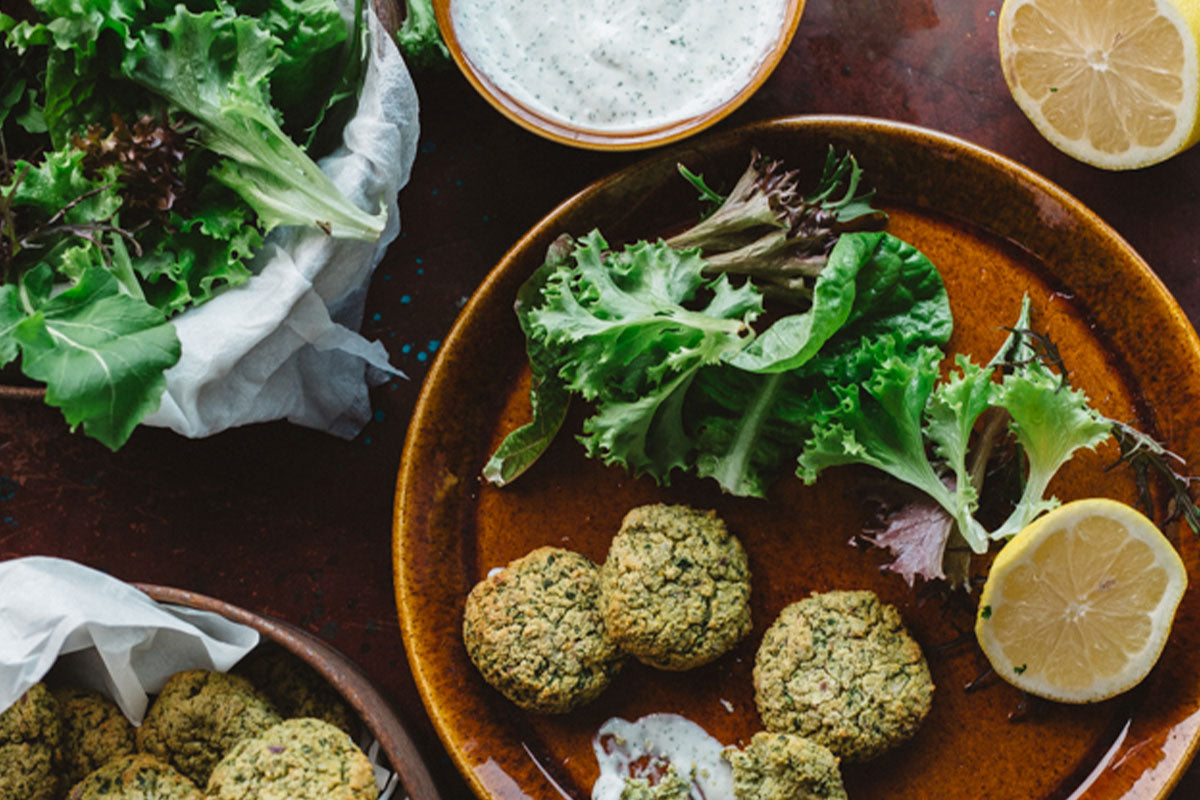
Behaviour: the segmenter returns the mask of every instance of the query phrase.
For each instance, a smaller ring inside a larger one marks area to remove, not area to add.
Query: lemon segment
[[[999,50],[1004,76],[1014,100],[1043,136],[1068,155],[1104,169],[1133,169],[1162,161],[1200,141],[1200,0],[1006,0],[999,15]]]
[[[999,675],[1017,687],[1035,695],[1062,702],[1083,703],[1103,700],[1132,688],[1144,678],[1159,658],[1187,583],[1187,572],[1177,551],[1152,522],[1130,506],[1097,497],[1065,504],[1030,524],[1007,543],[994,560],[982,593],[975,629],[980,646]]]

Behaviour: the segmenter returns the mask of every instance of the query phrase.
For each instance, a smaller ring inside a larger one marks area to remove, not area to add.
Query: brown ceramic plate
[[[471,61],[470,54],[463,51],[453,25],[450,10],[453,0],[432,0],[438,25],[452,57],[464,76],[485,100],[507,118],[526,129],[553,141],[586,149],[619,151],[650,148],[676,141],[706,129],[736,110],[767,80],[787,50],[799,23],[806,0],[788,0],[783,24],[775,41],[746,85],[732,98],[698,115],[665,125],[630,131],[612,131],[589,129],[544,115],[522,103],[500,88]]]
[[[434,781],[404,723],[391,708],[368,677],[344,655],[319,639],[288,623],[254,613],[214,598],[180,589],[155,585],[135,584],[136,587],[157,601],[216,613],[232,621],[254,628],[265,640],[275,642],[308,664],[332,686],[358,714],[380,745],[380,750],[399,777],[410,800],[441,800]]]
[[[652,712],[681,712],[725,744],[744,742],[760,727],[750,682],[754,655],[764,629],[784,606],[816,590],[868,587],[898,607],[929,658],[937,689],[932,713],[913,741],[866,765],[844,767],[851,798],[1165,798],[1193,755],[1200,726],[1200,590],[1187,593],[1160,664],[1138,690],[1090,707],[1024,702],[1018,691],[995,679],[976,682],[987,666],[973,641],[971,603],[948,604],[879,568],[887,559],[880,551],[848,545],[867,519],[862,496],[869,469],[832,470],[810,489],[791,476],[780,480],[767,501],[721,496],[712,483],[680,478],[666,488],[587,459],[571,434],[579,430],[579,408],[544,459],[504,490],[483,483],[479,472],[496,444],[530,414],[523,340],[511,308],[518,288],[559,233],[601,228],[611,243],[652,235],[695,217],[695,192],[674,174],[681,161],[723,190],[742,172],[753,146],[813,175],[831,143],[854,152],[891,217],[890,230],[928,253],[944,274],[957,324],[949,350],[990,358],[1028,291],[1041,326],[1058,342],[1073,379],[1103,412],[1156,434],[1195,465],[1200,465],[1200,341],[1171,297],[1137,254],[1097,217],[1053,184],[992,153],[937,133],[891,122],[815,116],[764,122],[691,143],[601,180],[558,207],[521,239],[488,277],[462,313],[428,377],[409,430],[396,497],[395,572],[399,614],[414,675],[433,721],[459,768],[482,798],[588,798],[597,770],[590,743],[600,724],[612,715],[633,719]],[[716,508],[750,552],[754,630],[742,644],[712,665],[687,673],[662,673],[631,663],[598,702],[563,717],[523,714],[486,685],[468,661],[460,636],[465,594],[486,572],[543,544],[570,547],[600,563],[625,511],[653,500]],[[1062,500],[1098,495],[1133,501],[1133,485],[1123,473],[1105,471],[1114,451],[1077,455],[1051,487]],[[1176,522],[1166,530],[1180,548],[1195,586],[1200,566],[1198,539]]]

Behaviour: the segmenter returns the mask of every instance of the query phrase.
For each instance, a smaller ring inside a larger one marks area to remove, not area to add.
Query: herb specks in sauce
[[[452,0],[451,13],[456,36],[466,58],[504,92],[540,115],[595,130],[632,131],[672,124],[700,114],[733,98],[749,81],[780,34],[787,9],[787,0],[599,0],[585,7],[559,0]]]

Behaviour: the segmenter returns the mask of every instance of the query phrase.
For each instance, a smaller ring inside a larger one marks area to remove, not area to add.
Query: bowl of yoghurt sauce
[[[764,83],[786,51],[798,24],[806,0],[433,0],[437,21],[452,55],[464,75],[490,104],[516,123],[553,141],[596,150],[631,150],[657,146],[689,136],[713,124],[736,109]]]

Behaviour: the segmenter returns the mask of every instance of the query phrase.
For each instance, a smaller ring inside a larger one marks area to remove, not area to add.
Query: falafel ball
[[[234,671],[248,679],[268,697],[285,718],[307,717],[321,719],[352,735],[356,733],[355,715],[328,682],[309,665],[285,649],[272,643],[264,643],[238,663]]]
[[[930,710],[934,686],[922,650],[905,629],[898,610],[868,591],[834,591],[812,596],[787,606],[763,636],[753,673],[757,707],[767,731],[799,734],[822,744],[844,761],[863,761],[876,756],[912,737]]]
[[[204,800],[204,796],[192,782],[169,765],[156,757],[146,754],[132,754],[117,758],[90,773],[73,787],[68,794],[68,800]]]
[[[755,734],[745,749],[727,748],[722,755],[732,766],[734,785],[734,799],[739,800],[848,800],[839,769],[837,757],[827,748],[808,739],[794,734],[760,732]]]
[[[206,796],[209,800],[375,800],[378,794],[373,768],[365,755],[344,730],[315,717],[285,720],[254,737],[240,741],[224,757],[213,770],[207,785]]]
[[[114,702],[96,691],[73,688],[60,688],[52,692],[59,706],[61,725],[62,777],[67,785],[73,785],[98,768],[115,759],[135,752],[134,728]]]
[[[463,633],[467,653],[486,681],[518,706],[538,713],[564,713],[594,699],[607,687],[622,665],[622,654],[608,637],[599,607],[598,567],[584,556],[561,548],[543,547],[509,563],[505,568],[479,582],[469,593],[464,610]]]
[[[167,762],[199,786],[205,785],[213,768],[238,741],[260,734],[282,720],[270,701],[245,678],[237,675],[198,669],[179,672],[168,679],[136,733],[137,748]]]
[[[60,724],[57,702],[44,684],[36,683],[0,715],[0,798],[7,800],[52,800],[58,795],[59,781],[55,768],[60,746]]]
[[[745,550],[714,511],[702,511],[682,505],[657,504],[634,508],[627,513],[600,572],[602,607],[609,634],[622,650],[650,666],[668,670],[686,670],[709,663],[730,649],[751,630],[749,565]]]
[[[627,779],[618,800],[689,800],[692,795],[692,781],[681,776],[672,765],[653,785],[647,778],[631,778]]]

